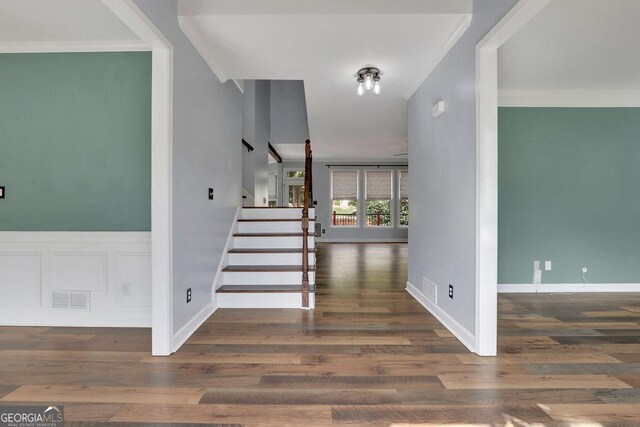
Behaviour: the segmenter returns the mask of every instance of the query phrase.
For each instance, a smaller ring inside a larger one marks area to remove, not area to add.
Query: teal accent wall
[[[499,108],[499,283],[533,283],[533,260],[552,260],[552,271],[543,271],[542,283],[582,283],[581,268],[586,265],[589,270],[585,277],[592,283],[640,283],[640,108]]]
[[[0,231],[149,231],[151,227],[151,52],[119,52],[104,53],[0,54],[0,186],[6,186],[6,199],[0,201]]]

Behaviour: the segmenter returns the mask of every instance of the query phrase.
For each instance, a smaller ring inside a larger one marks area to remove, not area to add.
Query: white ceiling
[[[640,90],[640,0],[553,0],[522,29],[501,47],[499,55],[500,90],[504,91],[561,89],[566,90]]]
[[[264,0],[183,0],[180,4],[181,26],[220,77],[236,79],[273,79],[304,80],[310,134],[315,159],[332,158],[359,159],[392,158],[394,154],[407,152],[407,99],[440,59],[447,42],[468,19],[472,4],[467,0],[349,0],[302,1],[298,0],[271,0],[266,7]],[[356,96],[355,72],[365,65],[375,65],[383,71],[381,95]]]
[[[83,42],[90,41],[95,42],[126,41],[138,42],[139,38],[99,0],[0,0],[0,43],[36,43]]]

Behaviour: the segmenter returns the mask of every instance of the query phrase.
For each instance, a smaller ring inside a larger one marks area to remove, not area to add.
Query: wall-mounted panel
[[[5,306],[41,306],[42,271],[42,260],[41,253],[35,252],[0,252],[0,305]]]
[[[71,252],[69,253],[53,253],[51,257],[51,265],[52,285],[53,289],[72,290],[103,291],[108,291],[108,254],[104,252],[100,253],[82,252]]]

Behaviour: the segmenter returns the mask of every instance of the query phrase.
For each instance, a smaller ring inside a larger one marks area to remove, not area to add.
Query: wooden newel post
[[[306,140],[305,145],[305,173],[304,200],[301,223],[303,243],[302,244],[302,308],[308,308],[310,304],[309,297],[309,250],[308,246],[309,228],[309,209],[312,203],[312,154],[310,146],[310,140]]]

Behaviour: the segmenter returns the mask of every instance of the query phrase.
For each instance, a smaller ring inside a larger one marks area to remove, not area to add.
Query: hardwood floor
[[[519,421],[541,425],[566,425],[570,422],[591,422],[606,425],[640,425],[640,294],[500,295],[499,357],[481,358],[469,353],[448,331],[405,292],[408,246],[401,244],[325,244],[318,247],[317,309],[309,312],[298,310],[219,310],[171,358],[151,358],[149,329],[0,327],[0,405],[64,403],[68,425],[193,423],[213,425],[349,425],[468,424],[523,425]]]

